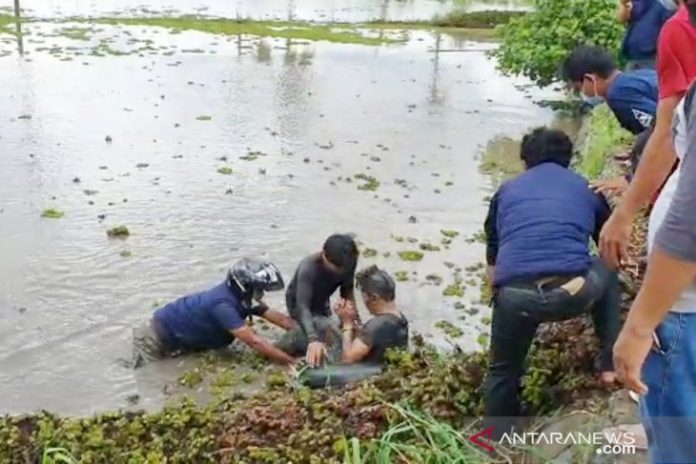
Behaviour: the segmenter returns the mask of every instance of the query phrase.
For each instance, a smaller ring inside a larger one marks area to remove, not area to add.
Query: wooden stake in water
[[[18,0],[14,0],[14,8],[15,16],[19,21],[20,17],[20,1]]]
[[[16,22],[16,31],[18,46],[19,55],[23,55],[23,42],[21,24],[20,0],[14,0],[14,10]]]

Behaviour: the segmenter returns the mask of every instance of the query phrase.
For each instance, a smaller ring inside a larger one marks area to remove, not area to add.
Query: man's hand
[[[358,318],[357,310],[354,304],[349,300],[340,300],[334,307],[334,311],[340,320],[343,324],[354,321]]]
[[[627,324],[622,330],[615,345],[613,350],[614,366],[619,379],[628,388],[638,394],[645,395],[648,391],[648,387],[641,381],[641,371],[645,360],[651,348],[653,341],[651,336],[639,333]]]
[[[623,177],[614,177],[616,178],[609,179],[599,180],[592,183],[590,185],[593,191],[603,194],[607,194],[619,196],[623,194],[629,187],[628,181]]]
[[[324,343],[317,341],[309,343],[307,350],[306,356],[306,360],[310,367],[318,367],[321,363],[326,353],[326,347]]]
[[[616,269],[620,266],[622,262],[628,258],[628,250],[632,233],[633,217],[625,213],[620,206],[617,207],[601,230],[599,247],[601,256],[609,266]]]

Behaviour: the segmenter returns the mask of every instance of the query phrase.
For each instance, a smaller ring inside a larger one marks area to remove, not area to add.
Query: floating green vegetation
[[[121,257],[127,258],[132,256],[132,252],[128,250],[124,250],[119,253]]]
[[[409,280],[409,275],[408,271],[400,270],[402,271],[396,271],[394,275],[397,282],[405,282]]]
[[[468,243],[486,243],[486,236],[485,231],[481,230],[465,240]]]
[[[79,27],[66,27],[59,30],[58,34],[73,40],[86,41],[90,39],[90,34],[94,32],[93,28]]]
[[[225,166],[218,168],[217,171],[220,174],[225,175],[229,175],[233,174],[233,170],[232,168],[227,166]]]
[[[458,297],[460,298],[464,296],[464,288],[460,282],[454,282],[446,287],[443,291],[443,296],[450,297]]]
[[[424,255],[421,251],[416,251],[412,250],[410,251],[402,251],[398,252],[399,257],[403,260],[406,261],[410,261],[415,262],[420,261],[423,259]]]
[[[185,372],[177,380],[178,383],[183,386],[188,388],[192,388],[198,385],[203,382],[203,375],[199,368],[195,368]]]
[[[364,248],[362,255],[367,258],[371,258],[377,256],[378,252],[377,250],[370,248],[366,248],[365,250]]]
[[[443,236],[444,236],[451,239],[457,237],[459,234],[460,233],[454,230],[449,230],[443,229],[440,231]]]
[[[354,179],[360,180],[365,183],[358,185],[358,190],[369,191],[375,191],[380,187],[380,183],[375,177],[367,175],[363,173],[361,173],[354,175]]]
[[[257,377],[258,376],[254,373],[252,372],[248,372],[243,374],[240,378],[241,381],[246,384],[251,384]]]
[[[436,274],[429,274],[424,278],[429,282],[430,282],[434,285],[438,286],[442,284],[443,280],[444,279],[440,276]]]
[[[443,331],[448,337],[453,338],[457,338],[461,337],[464,333],[461,329],[457,327],[450,322],[445,320],[441,320],[435,323],[435,327]]]
[[[130,231],[129,230],[126,226],[122,225],[120,225],[107,230],[107,233],[108,237],[126,237],[130,235]]]
[[[178,32],[186,30],[190,30],[225,35],[251,35],[265,37],[274,37],[290,39],[320,41],[328,41],[336,43],[344,43],[370,45],[379,45],[387,43],[397,42],[399,40],[389,37],[369,36],[365,34],[365,30],[349,24],[318,24],[303,22],[272,21],[236,20],[191,16],[179,17],[121,18],[117,17],[109,18],[85,19],[84,22],[92,23],[137,26],[160,27],[171,29]]]
[[[59,219],[63,217],[65,213],[62,211],[52,208],[48,208],[42,211],[41,218]]]
[[[488,333],[481,333],[477,338],[477,342],[481,347],[482,348],[488,348],[490,337]]]
[[[262,156],[266,156],[266,154],[262,152],[258,151],[252,151],[254,152],[250,152],[246,155],[240,157],[240,160],[249,161],[254,161],[258,159],[258,158]]]
[[[432,252],[441,250],[441,248],[435,245],[425,242],[427,243],[421,243],[419,246],[420,249],[424,251],[432,251]]]
[[[488,326],[489,325],[491,325],[492,321],[491,317],[487,316],[485,316],[481,318],[481,323]]]
[[[267,378],[267,385],[270,387],[282,387],[286,385],[287,384],[287,380],[285,376],[281,373],[272,373],[274,374],[270,374]]]
[[[15,24],[15,20],[14,16],[2,14],[0,14],[0,34],[9,34],[13,35],[16,33],[13,29]]]
[[[403,236],[399,236],[391,235],[391,238],[395,241],[399,243],[401,243],[405,241],[405,238]]]
[[[212,117],[208,115],[200,115],[196,117],[196,120],[201,121],[208,121],[212,120]]]

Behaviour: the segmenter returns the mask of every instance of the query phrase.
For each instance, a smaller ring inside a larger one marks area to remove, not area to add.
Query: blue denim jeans
[[[696,463],[696,313],[680,313],[670,312],[656,329],[656,333],[659,344],[653,347],[643,367],[642,376],[649,389],[648,394],[641,399],[641,418],[648,437],[650,459],[652,464],[686,464]]]

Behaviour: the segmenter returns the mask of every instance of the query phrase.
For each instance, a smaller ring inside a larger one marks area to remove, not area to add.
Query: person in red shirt
[[[674,111],[690,84],[696,77],[696,0],[682,0],[680,8],[674,16],[665,23],[659,38],[657,64],[659,96],[655,127],[642,155],[638,168],[629,188],[610,218],[605,225],[600,236],[600,251],[603,258],[614,267],[618,267],[626,258],[632,230],[633,220],[669,176],[677,159],[672,138],[672,127]]]

